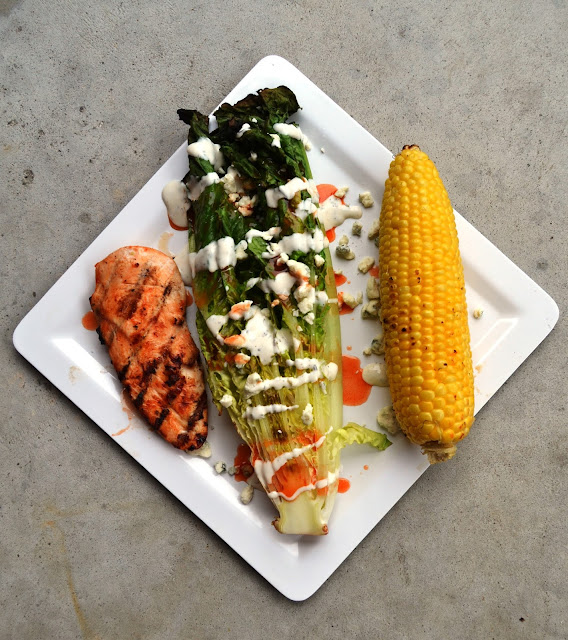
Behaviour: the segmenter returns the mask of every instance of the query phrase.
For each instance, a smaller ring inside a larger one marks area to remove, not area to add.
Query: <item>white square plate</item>
[[[267,497],[257,492],[250,506],[240,504],[239,494],[243,486],[226,474],[216,475],[212,467],[218,459],[231,464],[239,441],[226,416],[211,415],[210,442],[214,455],[208,460],[179,452],[153,433],[123,405],[121,385],[95,332],[84,330],[81,321],[94,288],[94,264],[121,246],[137,244],[162,248],[166,232],[171,232],[169,247],[174,254],[186,241],[186,233],[170,230],[161,197],[161,189],[169,180],[182,178],[188,168],[185,142],[26,316],[14,332],[14,344],[19,352],[279,591],[292,600],[304,600],[314,593],[429,466],[418,447],[411,446],[401,435],[393,438],[393,446],[380,454],[367,447],[350,447],[342,454],[343,475],[351,481],[350,491],[338,497],[328,536],[315,539],[277,534],[271,524],[275,512]],[[547,294],[458,214],[457,223],[465,269],[469,310],[484,308],[483,318],[471,322],[477,412],[554,327],[559,308]],[[302,110],[295,118],[314,145],[309,157],[315,181],[350,186],[347,202],[355,204],[360,191],[370,190],[377,204],[363,212],[364,235],[351,241],[358,258],[374,254],[376,248],[365,236],[371,221],[377,216],[392,154],[291,64],[275,55],[262,59],[224,100],[232,103],[261,88],[288,85],[296,94]],[[366,359],[361,353],[376,333],[376,323],[361,320],[358,310],[341,317],[344,353]],[[389,404],[388,390],[374,387],[368,401],[360,407],[345,407],[345,419],[373,426],[377,409]],[[357,273],[357,260],[341,263],[349,282],[340,289],[353,292],[364,290],[367,277]],[[191,331],[196,339],[193,304],[188,315]],[[350,222],[337,231],[350,234]],[[180,123],[180,141],[185,137],[185,126]]]

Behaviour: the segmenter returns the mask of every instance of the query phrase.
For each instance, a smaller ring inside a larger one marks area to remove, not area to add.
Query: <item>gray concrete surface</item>
[[[0,79],[1,353],[4,383],[0,394],[1,436],[0,638],[167,639],[264,638],[498,639],[568,638],[567,385],[567,168],[566,121],[568,12],[564,0],[449,2],[294,1],[204,2],[0,1],[1,63]],[[391,150],[416,141],[436,160],[457,209],[558,301],[562,316],[555,330],[485,407],[455,461],[430,469],[312,598],[298,605],[282,597],[14,351],[11,335],[24,315],[179,145],[183,137],[174,110],[187,105],[209,112],[260,58],[273,52],[290,60]]]

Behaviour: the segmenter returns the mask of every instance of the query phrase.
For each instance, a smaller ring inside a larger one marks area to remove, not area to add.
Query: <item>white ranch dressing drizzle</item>
[[[300,127],[292,124],[280,123],[276,123],[273,128],[280,135],[286,135],[290,137],[301,141],[306,149],[310,150],[312,146],[307,136],[301,131]]]
[[[214,314],[207,317],[206,323],[208,327],[211,332],[219,342],[223,343],[223,339],[220,335],[220,330],[228,320],[228,314],[224,315],[218,315]]]
[[[249,407],[244,411],[243,417],[248,420],[248,419],[259,420],[268,415],[290,411],[297,409],[299,405],[292,405],[290,406],[282,404],[273,404],[269,405],[261,405],[253,407]]]
[[[286,183],[275,188],[265,190],[267,205],[272,208],[276,208],[279,199],[285,198],[289,200],[292,199],[297,192],[303,190],[307,190],[308,185],[306,181],[301,178],[295,177]]]
[[[270,363],[275,355],[294,350],[294,344],[291,332],[287,329],[280,329],[276,330],[270,319],[267,315],[268,310],[262,310],[258,307],[251,307],[252,315],[241,334],[245,339],[245,343],[241,346],[249,351],[251,355],[259,358],[262,364],[266,365]]]
[[[218,269],[222,269],[228,266],[235,266],[237,259],[241,259],[246,257],[245,249],[248,243],[255,237],[260,237],[268,242],[280,233],[280,227],[273,227],[266,231],[262,231],[255,229],[249,230],[245,235],[245,240],[240,242],[235,246],[233,238],[229,236],[224,237],[210,243],[197,252],[189,253],[189,259],[191,271],[191,278],[195,277],[195,273],[199,271],[206,270],[213,272]],[[300,242],[293,239],[287,242],[292,246]],[[319,246],[317,240],[315,245]],[[208,174],[209,176],[218,174]],[[294,234],[299,236],[303,234]]]
[[[301,178],[294,178],[287,183],[278,187],[279,190],[283,195],[288,200],[292,199],[297,192],[302,190],[307,187],[307,181]]]
[[[196,253],[189,253],[189,261],[192,279],[198,271],[207,270],[212,272],[236,265],[237,260],[234,241],[232,237],[228,236],[215,241],[213,241],[201,249]]]
[[[306,199],[301,201],[295,211],[295,215],[302,220],[306,219],[307,215],[315,213],[318,209],[313,202],[311,198]]]
[[[341,225],[347,219],[360,219],[362,216],[362,211],[360,207],[356,206],[349,206],[342,204],[340,200],[331,195],[321,206],[318,211],[317,216],[324,227],[326,231]]]
[[[318,228],[314,230],[313,235],[307,231],[303,233],[294,233],[283,237],[278,243],[270,243],[267,251],[262,253],[262,257],[270,259],[284,253],[288,255],[295,251],[299,251],[306,254],[310,251],[314,251],[315,253],[319,253],[330,244],[321,229]]]
[[[241,138],[246,131],[250,129],[250,124],[248,123],[244,123],[239,130],[236,135],[236,138]]]
[[[209,161],[214,167],[216,171],[220,169],[224,163],[224,158],[219,144],[214,144],[208,137],[200,137],[197,141],[188,145],[187,152],[189,156]]]
[[[279,235],[281,231],[281,227],[272,227],[266,231],[262,231],[257,229],[251,229],[245,234],[245,238],[248,244],[255,237],[259,237],[267,241],[272,240],[275,236]]]
[[[310,196],[313,203],[318,204],[319,204],[319,193],[317,189],[317,185],[315,181],[313,179],[309,179],[307,182],[307,190]]]
[[[280,376],[263,380],[258,373],[249,374],[245,384],[245,394],[249,397],[265,391],[269,389],[281,390],[282,389],[295,389],[306,384],[317,382],[321,376],[319,369],[317,369],[304,373],[298,376]]]
[[[205,189],[212,184],[218,183],[221,180],[219,176],[216,172],[210,172],[198,180],[193,177],[191,177],[189,184],[189,199],[193,201],[197,200]]]
[[[188,224],[187,214],[190,204],[188,192],[184,183],[178,180],[172,180],[166,184],[163,188],[161,196],[166,208],[169,219],[178,227],[187,228]]]
[[[296,278],[287,271],[284,271],[277,274],[274,279],[265,279],[261,281],[259,286],[263,292],[268,293],[271,291],[277,295],[289,296],[292,288],[296,282]]]
[[[294,367],[300,370],[315,369],[320,367],[320,360],[313,358],[297,358],[294,360],[286,359],[286,366],[290,367]]]

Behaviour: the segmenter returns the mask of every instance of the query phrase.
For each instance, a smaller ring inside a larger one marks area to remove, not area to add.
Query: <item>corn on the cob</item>
[[[394,410],[403,431],[412,442],[420,445],[432,463],[450,459],[456,452],[455,444],[466,436],[474,420],[473,374],[463,272],[453,211],[448,195],[433,163],[416,145],[404,147],[391,164],[385,190],[380,218],[379,251],[381,314],[385,339],[385,356]]]

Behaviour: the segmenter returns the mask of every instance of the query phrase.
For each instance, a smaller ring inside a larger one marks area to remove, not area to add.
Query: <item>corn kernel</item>
[[[431,412],[433,420],[437,422],[441,422],[445,416],[444,417],[444,413],[440,408],[436,408],[431,411]]]

